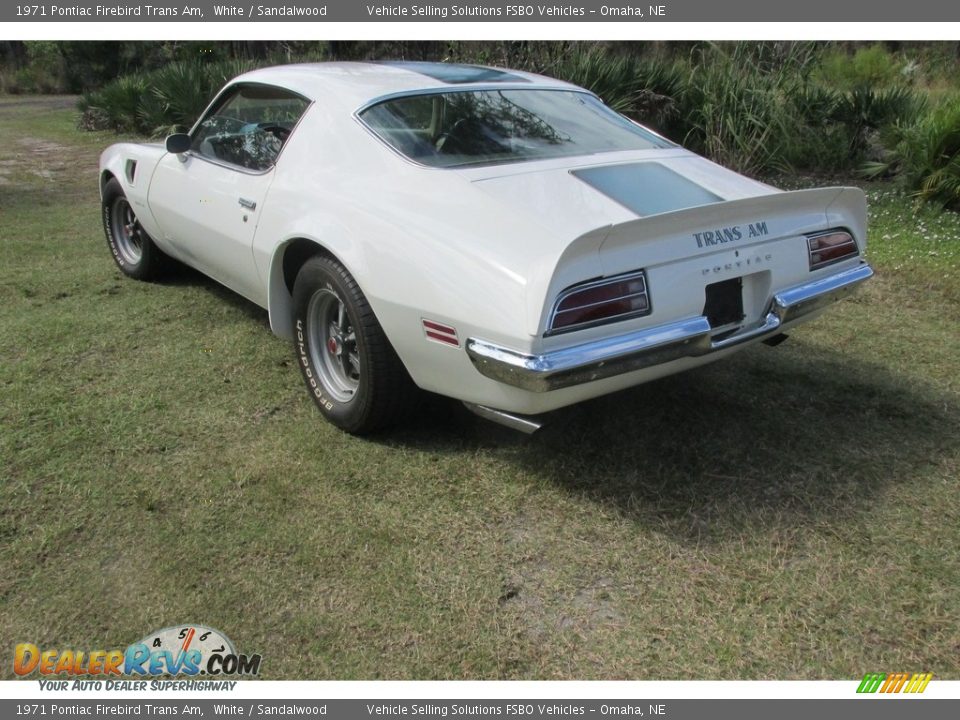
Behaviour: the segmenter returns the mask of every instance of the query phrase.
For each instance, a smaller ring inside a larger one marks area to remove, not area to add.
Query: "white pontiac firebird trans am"
[[[720,167],[614,112],[589,91],[554,79],[512,70],[436,63],[385,62],[304,64],[261,69],[238,76],[221,90],[189,133],[170,135],[164,144],[115,143],[102,154],[99,173],[104,230],[114,260],[124,274],[143,280],[158,277],[174,257],[268,310],[272,332],[290,341],[308,390],[325,418],[349,433],[366,433],[394,424],[411,405],[418,388],[457,399],[482,416],[531,433],[546,412],[707,363],[758,341],[777,344],[791,326],[812,318],[874,274],[863,258],[866,241],[866,201],[860,189],[841,187],[784,192]]]

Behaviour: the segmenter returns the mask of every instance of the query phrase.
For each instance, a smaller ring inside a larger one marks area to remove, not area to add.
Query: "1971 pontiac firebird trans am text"
[[[791,326],[810,319],[874,274],[864,259],[867,205],[860,189],[843,187],[783,192],[715,165],[612,111],[587,90],[545,77],[493,68],[425,63],[325,63],[266,68],[245,74],[226,84],[188,134],[171,135],[164,144],[115,144],[102,153],[100,175],[104,229],[115,262],[130,277],[149,280],[163,273],[172,258],[192,266],[268,310],[272,331],[290,340],[308,390],[323,414],[341,429],[362,434],[396,423],[421,388],[458,399],[485,417],[531,432],[542,413],[713,361],[757,341],[777,342]]]

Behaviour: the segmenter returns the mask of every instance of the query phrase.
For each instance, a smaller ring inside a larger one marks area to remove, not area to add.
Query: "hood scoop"
[[[720,202],[724,199],[709,191],[658,162],[643,162],[633,164],[611,165],[571,171],[574,176],[641,217],[650,216]]]

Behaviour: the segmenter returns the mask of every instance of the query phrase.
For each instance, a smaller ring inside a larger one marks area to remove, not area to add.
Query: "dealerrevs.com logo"
[[[17,644],[14,653],[14,672],[19,676],[27,676],[35,672],[43,676],[134,676],[146,677],[169,676],[239,676],[252,677],[259,674],[261,659],[260,654],[246,655],[238,653],[229,639],[217,630],[201,625],[184,625],[165,628],[151,633],[141,640],[123,649],[89,650],[42,648],[32,643]]]

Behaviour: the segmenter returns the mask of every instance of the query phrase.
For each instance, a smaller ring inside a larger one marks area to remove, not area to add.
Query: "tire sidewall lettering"
[[[118,247],[111,218],[113,205],[121,197],[125,197],[122,191],[113,191],[102,200],[103,222],[107,242],[114,260],[124,273],[135,276],[144,261],[143,256],[138,264],[131,264],[125,260]],[[144,243],[143,251],[144,255],[148,252],[148,243]]]
[[[114,235],[110,216],[111,214],[110,206],[115,198],[112,198],[109,204],[105,204],[104,209],[104,215],[103,220],[109,246],[112,254],[116,262],[123,266],[127,266],[119,252]]]
[[[319,405],[328,412],[332,411],[334,407],[333,402],[325,396],[322,385],[317,381],[316,376],[307,346],[308,342],[305,337],[304,328],[304,318],[297,316],[296,321],[296,347],[305,381],[309,389]]]

